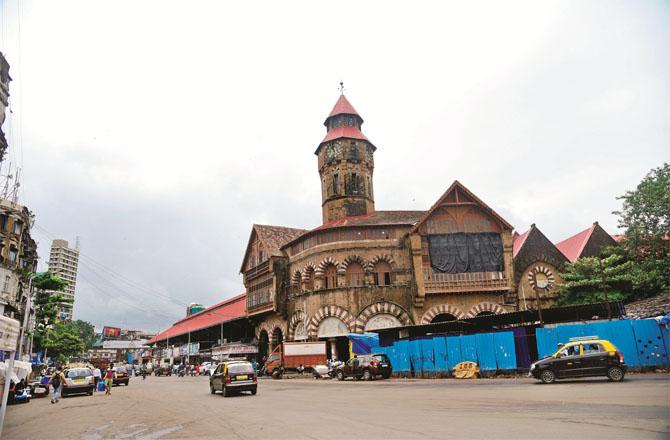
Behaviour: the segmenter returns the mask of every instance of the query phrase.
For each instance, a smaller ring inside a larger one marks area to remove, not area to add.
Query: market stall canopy
[[[221,302],[199,312],[175,322],[173,326],[161,332],[145,343],[149,345],[171,338],[231,321],[246,317],[246,292]]]

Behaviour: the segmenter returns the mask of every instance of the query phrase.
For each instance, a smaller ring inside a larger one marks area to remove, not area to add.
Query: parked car
[[[64,370],[65,381],[62,388],[62,395],[63,397],[74,394],[85,394],[92,395],[95,388],[93,374],[89,368],[72,368]]]
[[[344,364],[338,367],[336,374],[337,379],[341,381],[348,377],[352,377],[356,379],[372,380],[378,376],[388,380],[392,373],[392,366],[389,359],[385,354],[381,354],[360,355],[352,358]]]
[[[129,383],[129,379],[130,379],[128,370],[124,367],[115,367],[112,369],[114,373],[113,381],[113,385],[118,385],[123,384],[128,387]]]
[[[227,397],[234,393],[238,393],[244,391],[250,391],[252,395],[256,395],[257,391],[257,377],[252,364],[245,361],[232,361],[219,364],[210,377],[210,393],[214,395],[217,391],[221,391],[223,396]]]
[[[211,370],[217,366],[212,362],[203,362],[200,366],[200,371],[202,375],[204,375],[208,376],[211,374]]]
[[[530,370],[529,375],[546,383],[551,383],[558,379],[597,376],[606,376],[612,381],[619,382],[623,380],[627,369],[622,353],[608,340],[600,339],[596,336],[571,338],[569,343],[560,346],[556,353],[532,364]]]
[[[168,366],[159,366],[154,369],[154,375],[157,376],[171,376],[172,374],[172,369]]]

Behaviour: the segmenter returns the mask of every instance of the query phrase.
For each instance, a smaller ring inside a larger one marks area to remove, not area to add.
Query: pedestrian
[[[299,364],[298,368],[297,369],[298,373],[301,375],[305,374],[304,373],[305,368],[304,368],[303,364]]]
[[[98,386],[99,381],[100,383],[101,377],[101,373],[100,369],[96,366],[93,370],[93,374],[95,387],[94,390],[95,391],[97,392]]]
[[[106,389],[105,394],[107,395],[111,395],[111,390],[113,383],[114,375],[113,368],[113,364],[111,364],[109,368],[107,370],[105,374],[105,387]]]
[[[57,366],[55,372],[51,376],[47,385],[51,384],[54,389],[53,396],[51,402],[53,404],[59,401],[60,394],[62,386],[65,381],[65,377],[62,371],[60,366]]]

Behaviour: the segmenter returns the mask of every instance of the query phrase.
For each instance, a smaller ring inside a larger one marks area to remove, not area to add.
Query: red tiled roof
[[[576,261],[582,253],[582,252],[597,224],[594,223],[592,226],[556,244],[556,246],[566,257],[571,262]]]
[[[328,117],[329,118],[336,115],[343,114],[348,114],[360,116],[343,94],[338,99],[335,105],[330,113]]]
[[[611,234],[611,237],[618,243],[622,241],[624,239],[625,235],[621,234]]]
[[[336,127],[329,130],[324,138],[321,142],[320,145],[324,143],[335,139],[344,138],[356,139],[365,141],[370,142],[362,132],[357,129],[359,128],[352,126],[339,126],[341,127]]]
[[[515,230],[515,232],[513,236],[513,257],[516,257],[519,251],[522,247],[532,228],[526,231],[522,234],[518,234]]]
[[[231,298],[223,301],[197,313],[186,317],[176,322],[169,328],[161,332],[148,341],[147,344],[151,344],[174,337],[217,325],[237,319],[242,318],[246,316],[246,292]]]
[[[284,256],[280,249],[286,243],[307,232],[307,230],[280,226],[262,225],[255,224],[254,228],[258,234],[261,241],[266,247],[267,252],[271,256]]]

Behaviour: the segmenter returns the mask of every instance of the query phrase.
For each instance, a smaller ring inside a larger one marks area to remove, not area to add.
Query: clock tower
[[[328,132],[315,151],[318,158],[318,167],[321,181],[322,195],[322,214],[324,223],[332,222],[351,216],[361,216],[370,214],[374,212],[373,174],[374,164],[373,157],[376,147],[361,133],[361,126],[364,121],[342,93],[324,123]]]

